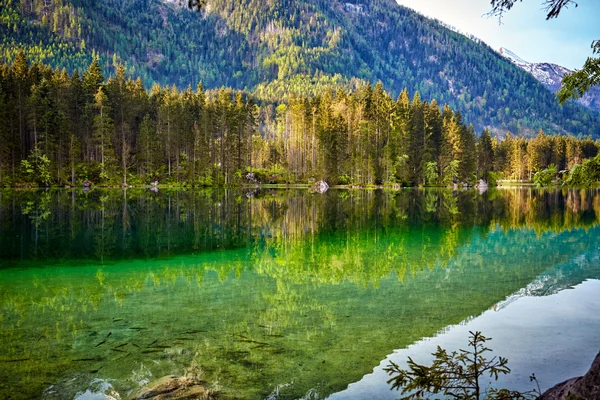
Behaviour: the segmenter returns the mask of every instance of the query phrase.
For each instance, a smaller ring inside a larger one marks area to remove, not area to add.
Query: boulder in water
[[[319,180],[321,181],[317,181],[312,187],[314,190],[320,193],[324,193],[329,189],[329,185],[323,180]]]
[[[481,179],[475,184],[475,188],[479,190],[480,194],[482,194],[488,190],[488,184],[485,180]]]
[[[246,181],[251,184],[258,184],[260,183],[257,178],[253,172],[248,172],[245,176]]]
[[[173,376],[173,375],[163,377],[150,383],[139,390],[131,397],[131,400],[143,400],[147,399],[152,400],[203,400],[216,398],[216,393],[206,387],[204,382],[196,376],[188,374],[182,377]]]

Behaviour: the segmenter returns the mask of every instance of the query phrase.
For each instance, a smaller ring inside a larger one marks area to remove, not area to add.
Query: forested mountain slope
[[[389,0],[356,0],[352,3],[318,0],[211,0],[205,10],[199,13],[180,8],[176,2],[153,0],[1,0],[0,32],[2,39],[0,57],[11,63],[18,47],[25,47],[29,59],[43,61],[57,67],[82,70],[89,65],[93,54],[98,54],[107,73],[112,72],[115,61],[124,61],[130,75],[142,77],[147,87],[153,83],[174,84],[182,88],[202,82],[207,88],[225,86],[253,91],[261,100],[272,101],[286,100],[291,92],[306,95],[314,94],[330,84],[354,88],[359,80],[382,81],[386,89],[397,95],[405,86],[410,92],[419,91],[423,99],[436,99],[440,105],[446,103],[462,112],[465,120],[479,130],[488,125],[501,134],[508,131],[521,135],[533,135],[541,128],[550,133],[590,134],[597,136],[600,131],[597,114],[574,104],[559,106],[552,93],[530,75],[515,66],[484,44],[470,39]]]

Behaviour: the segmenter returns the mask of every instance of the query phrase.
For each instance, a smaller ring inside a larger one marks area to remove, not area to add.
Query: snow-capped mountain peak
[[[553,63],[534,63],[526,61],[510,50],[505,48],[500,48],[498,51],[500,55],[527,72],[547,87],[553,92],[557,92],[562,87],[562,77],[573,72],[567,68]],[[600,110],[600,87],[594,87],[577,102],[585,106],[593,109]]]
[[[560,89],[563,76],[572,72],[571,70],[556,64],[550,63],[534,63],[526,61],[511,51],[505,48],[500,48],[499,53],[516,65],[533,75],[538,80],[547,86],[553,91],[555,92]]]
[[[521,65],[525,66],[531,64],[521,58],[513,52],[508,49],[502,47],[499,49],[499,53],[503,56],[508,59],[516,65],[522,66]]]

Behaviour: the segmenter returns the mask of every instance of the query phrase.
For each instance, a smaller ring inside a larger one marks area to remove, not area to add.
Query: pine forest
[[[317,96],[291,96],[287,102],[258,102],[250,93],[230,89],[204,90],[201,84],[195,89],[155,85],[147,92],[142,80],[127,78],[122,65],[117,66],[115,76],[106,80],[96,58],[82,74],[56,70],[38,63],[30,63],[21,51],[12,65],[3,64],[0,69],[0,183],[4,186],[43,186],[92,184],[102,186],[144,185],[152,182],[171,185],[230,186],[261,183],[280,184],[310,184],[320,180],[339,185],[451,186],[457,184],[473,184],[480,179],[493,182],[497,179],[533,180],[548,184],[557,178],[576,185],[596,181],[600,170],[599,143],[589,138],[545,135],[541,130],[533,140],[508,135],[501,139],[491,136],[488,130],[477,132],[465,122],[460,112],[404,89],[395,100],[380,84],[365,84],[352,91],[330,89]]]

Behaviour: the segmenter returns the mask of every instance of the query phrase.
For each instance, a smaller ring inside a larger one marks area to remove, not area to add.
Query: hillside
[[[537,63],[529,62],[524,60],[513,52],[505,48],[500,48],[499,53],[519,67],[528,72],[547,87],[555,94],[562,86],[562,80],[564,76],[573,72],[573,71],[565,67],[551,63]],[[576,101],[582,105],[596,111],[600,111],[600,87],[596,86]]]
[[[274,101],[288,98],[291,92],[310,96],[330,85],[352,88],[360,81],[382,81],[386,89],[396,95],[405,87],[411,92],[419,91],[423,99],[446,103],[462,112],[465,121],[472,123],[478,132],[488,125],[497,133],[513,132],[519,135],[532,136],[541,128],[550,133],[567,133],[599,136],[598,115],[574,104],[558,106],[552,93],[530,75],[512,64],[486,45],[472,40],[389,0],[357,0],[353,3],[317,0],[294,1],[288,0],[211,0],[203,13],[191,12],[170,1],[146,0],[119,1],[115,0],[0,0],[2,5],[0,31],[2,38],[0,57],[9,62],[14,59],[17,47],[25,47],[28,57],[60,68],[84,70],[89,64],[93,54],[99,54],[106,73],[114,73],[113,65],[120,61],[125,63],[129,75],[142,77],[147,87],[153,83],[174,84],[181,88],[194,87],[201,81],[207,89],[225,86],[253,91],[261,100]]]

